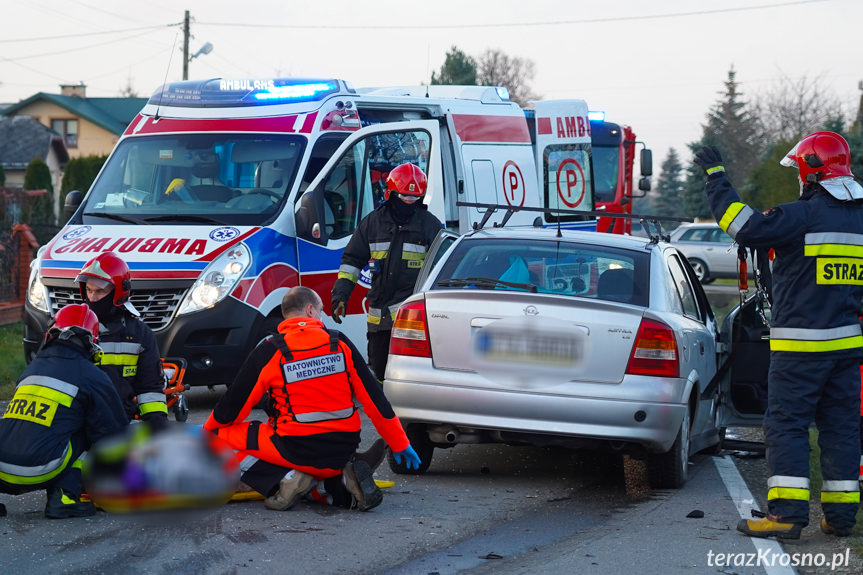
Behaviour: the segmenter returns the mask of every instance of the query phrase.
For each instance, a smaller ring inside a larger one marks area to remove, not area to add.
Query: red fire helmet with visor
[[[385,198],[389,199],[390,193],[394,192],[398,194],[420,198],[424,197],[427,187],[427,178],[423,171],[416,165],[409,163],[404,163],[391,170],[387,178]]]
[[[82,299],[87,302],[86,291],[86,284],[89,278],[95,278],[109,282],[114,287],[113,294],[113,300],[114,306],[119,307],[128,302],[131,294],[131,276],[129,267],[122,259],[112,252],[104,252],[85,263],[75,280],[79,285]]]

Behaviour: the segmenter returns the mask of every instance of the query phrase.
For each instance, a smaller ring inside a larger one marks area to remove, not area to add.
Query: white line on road
[[[760,510],[758,505],[730,456],[712,458],[727,490],[741,517],[745,519],[751,518],[750,509]],[[777,540],[749,537],[760,556],[777,557],[785,552]],[[764,565],[766,575],[797,575],[797,570],[790,566],[770,565]]]

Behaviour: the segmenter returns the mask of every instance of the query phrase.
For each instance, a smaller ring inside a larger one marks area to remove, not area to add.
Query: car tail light
[[[421,300],[403,305],[399,310],[393,326],[390,342],[390,354],[424,357],[431,358],[430,343],[426,318],[425,301]]]
[[[675,334],[670,327],[663,323],[652,320],[642,320],[636,338],[626,371],[626,374],[675,377],[679,377],[679,357]]]

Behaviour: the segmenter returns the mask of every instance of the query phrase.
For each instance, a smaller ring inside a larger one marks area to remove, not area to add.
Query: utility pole
[[[187,9],[184,16],[183,29],[184,40],[183,45],[183,71],[182,80],[188,80],[189,52],[190,28],[190,14]]]

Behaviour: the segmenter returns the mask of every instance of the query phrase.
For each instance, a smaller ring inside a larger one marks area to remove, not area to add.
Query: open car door
[[[767,405],[767,378],[770,362],[770,330],[768,322],[769,313],[763,292],[759,290],[746,298],[742,304],[732,310],[724,320],[721,330],[721,341],[726,345],[719,364],[720,372],[727,361],[728,362],[719,385],[718,420],[720,428],[737,426],[752,427],[761,426]]]

